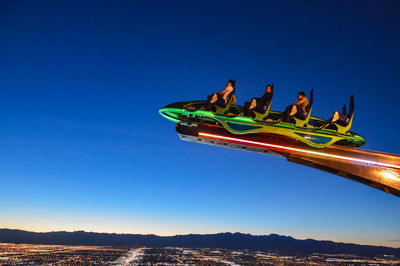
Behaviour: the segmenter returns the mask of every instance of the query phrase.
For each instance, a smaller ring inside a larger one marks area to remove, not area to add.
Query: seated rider
[[[351,117],[354,111],[354,96],[352,96],[350,102],[350,111],[347,115],[346,109],[346,105],[343,106],[343,110],[341,114],[339,111],[335,111],[333,114],[332,118],[324,125],[323,125],[319,128],[323,129],[324,128],[329,128],[332,124],[336,124],[340,126],[345,127],[350,123]]]
[[[206,108],[207,110],[211,110],[211,105],[215,103],[219,106],[224,107],[228,104],[229,98],[232,94],[233,99],[232,103],[236,102],[235,94],[234,96],[235,90],[235,84],[236,80],[228,80],[227,84],[225,89],[213,94],[208,96],[207,99],[207,103]]]
[[[253,98],[250,102],[246,102],[242,113],[238,114],[240,115],[251,116],[251,111],[255,111],[259,113],[265,113],[268,104],[272,97],[272,93],[273,85],[268,84],[265,89],[265,92],[263,96],[259,98]]]
[[[303,91],[299,92],[297,96],[298,101],[288,106],[283,114],[282,121],[285,122],[289,123],[290,122],[290,118],[295,115],[295,116],[302,117],[306,117],[307,113],[306,107],[308,106],[309,102]]]
[[[335,111],[332,118],[330,120],[331,123],[335,123],[341,126],[345,127],[349,124],[350,118],[346,115],[345,111],[344,113],[340,113],[337,111]]]

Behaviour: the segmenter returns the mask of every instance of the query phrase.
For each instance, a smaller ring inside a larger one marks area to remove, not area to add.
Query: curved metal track
[[[284,157],[289,161],[318,169],[341,176],[381,190],[396,196],[400,197],[400,156],[398,155],[334,145],[323,149],[317,149],[310,147],[292,139],[276,135],[262,135],[256,134],[238,135],[227,132],[224,128],[205,125],[188,126],[188,125],[177,124],[176,129],[181,139],[183,140],[250,151]]]

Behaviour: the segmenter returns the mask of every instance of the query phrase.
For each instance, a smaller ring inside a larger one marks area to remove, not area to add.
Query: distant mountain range
[[[400,256],[400,248],[394,248],[386,247],[341,243],[330,241],[320,241],[311,239],[299,240],[289,236],[283,236],[275,234],[265,235],[256,235],[237,233],[197,234],[166,236],[131,234],[116,234],[87,232],[83,231],[67,232],[63,231],[57,232],[38,233],[20,230],[6,229],[0,229],[0,243],[17,243],[40,244],[67,245],[89,245],[106,246],[133,247],[137,246],[156,247],[165,247],[169,246],[193,248],[223,248],[233,250],[242,250],[246,249],[256,251],[266,251],[277,252],[281,254],[309,254],[314,253],[337,254],[348,254],[368,256],[391,255]]]

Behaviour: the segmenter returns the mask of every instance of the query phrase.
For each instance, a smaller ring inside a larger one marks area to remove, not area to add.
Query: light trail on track
[[[362,159],[344,156],[308,150],[297,148],[290,147],[281,145],[265,143],[261,142],[242,139],[224,136],[214,134],[199,132],[199,136],[207,137],[211,138],[231,141],[248,144],[263,146],[268,148],[272,148],[290,151],[293,152],[298,152],[320,156],[328,157],[338,159],[350,161],[382,167],[395,169],[400,170],[400,165],[396,165],[378,162],[376,161]]]

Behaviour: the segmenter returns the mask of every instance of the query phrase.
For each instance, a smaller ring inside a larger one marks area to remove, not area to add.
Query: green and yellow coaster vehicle
[[[292,114],[289,123],[279,121],[283,112],[271,111],[272,99],[268,102],[264,113],[259,113],[253,110],[250,116],[242,116],[243,106],[236,105],[232,104],[233,94],[228,98],[226,106],[219,106],[214,104],[210,110],[202,110],[206,105],[206,101],[197,101],[179,102],[167,105],[159,110],[159,113],[166,118],[176,123],[191,125],[204,124],[223,127],[228,131],[235,134],[262,134],[285,136],[299,141],[316,148],[324,148],[333,144],[354,147],[361,147],[366,141],[362,136],[350,131],[354,114],[354,100],[352,95],[350,102],[350,109],[347,115],[344,109],[343,113],[335,112],[333,117],[329,120],[322,119],[311,116],[313,101],[313,91],[311,91],[306,113],[302,115]]]

